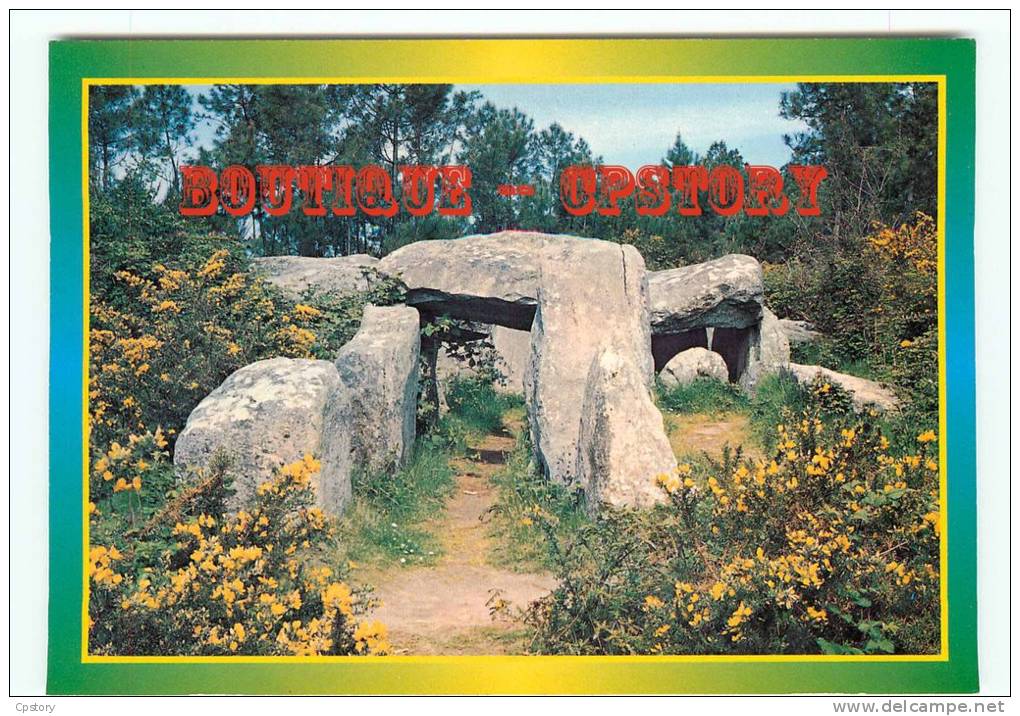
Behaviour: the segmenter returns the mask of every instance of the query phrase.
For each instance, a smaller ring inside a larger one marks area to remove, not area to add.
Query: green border
[[[975,43],[969,39],[900,39],[620,40],[420,40],[63,41],[50,44],[51,347],[50,384],[50,574],[48,692],[55,694],[82,693],[759,693],[821,692],[892,693],[975,692],[977,687],[975,391],[973,263]],[[945,341],[946,362],[950,660],[946,661],[672,661],[569,657],[443,658],[408,662],[399,659],[325,663],[81,663],[82,462],[83,288],[81,125],[82,78],[343,77],[457,78],[459,82],[523,82],[552,74],[574,81],[611,81],[615,78],[696,76],[943,75],[947,77]]]

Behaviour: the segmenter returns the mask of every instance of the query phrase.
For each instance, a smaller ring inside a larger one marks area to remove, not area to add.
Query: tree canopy
[[[451,85],[372,84],[368,85],[216,85],[203,91],[170,85],[92,87],[89,108],[91,191],[107,193],[123,182],[148,191],[148,204],[174,209],[180,200],[180,165],[195,162],[212,166],[275,164],[375,164],[386,170],[400,199],[399,167],[406,164],[464,164],[472,168],[472,216],[315,217],[296,212],[274,218],[258,210],[240,219],[221,214],[194,220],[209,230],[236,236],[252,255],[290,254],[332,256],[364,252],[380,255],[409,242],[513,228],[565,233],[637,243],[654,269],[678,265],[733,251],[750,253],[765,261],[785,261],[793,257],[854,250],[877,222],[898,226],[918,211],[936,214],[937,98],[935,85],[922,83],[804,83],[783,95],[775,111],[783,117],[803,121],[806,131],[785,138],[794,164],[822,164],[830,172],[820,191],[821,215],[817,218],[722,216],[681,217],[675,211],[659,217],[639,216],[631,203],[616,217],[568,215],[559,199],[559,175],[565,166],[603,163],[586,141],[557,123],[541,128],[522,108],[498,108],[477,92],[459,92]],[[744,171],[743,153],[720,138],[699,155],[679,132],[673,145],[664,149],[663,165],[729,165]],[[502,197],[495,190],[500,184],[534,185],[533,196]],[[199,146],[198,127],[213,137]],[[786,174],[787,190],[795,185]]]

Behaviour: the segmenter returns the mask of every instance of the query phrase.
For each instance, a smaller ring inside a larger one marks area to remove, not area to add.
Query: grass
[[[776,426],[784,422],[789,415],[799,413],[806,408],[808,399],[807,393],[791,375],[782,373],[765,376],[758,384],[754,396],[750,399],[748,405],[751,433],[758,446],[770,451],[776,438]]]
[[[749,415],[737,412],[715,415],[702,413],[684,414],[667,413],[663,416],[668,438],[674,453],[679,461],[689,463],[706,455],[716,458],[720,457],[725,446],[732,448],[743,445],[748,453],[758,455],[757,442],[751,438]]]
[[[418,437],[412,459],[401,469],[375,474],[362,472],[355,475],[353,484],[354,500],[343,520],[341,540],[349,560],[370,565],[383,566],[398,564],[406,566],[431,565],[442,555],[441,540],[435,532],[434,518],[444,510],[447,499],[454,489],[455,479],[450,460],[468,453],[468,440],[502,430],[504,413],[522,408],[523,402],[519,397],[497,393],[489,382],[478,379],[453,379],[447,389],[448,410],[431,433]]]
[[[444,507],[446,499],[454,487],[453,472],[448,463],[449,453],[439,444],[426,438],[418,441],[412,458],[406,466],[396,471],[378,474],[360,473],[355,476],[353,488],[355,499],[343,521],[343,544],[351,561],[379,564],[403,564],[408,566],[434,563],[441,553],[438,539],[428,524],[431,518]]]
[[[497,392],[491,382],[479,378],[455,379],[448,384],[447,399],[449,411],[440,422],[439,432],[460,445],[469,439],[509,431],[516,433],[516,445],[506,458],[506,464],[490,478],[497,491],[497,498],[492,510],[491,532],[494,548],[488,559],[492,565],[517,571],[545,570],[552,564],[539,520],[535,518],[537,509],[555,525],[556,532],[569,533],[587,519],[581,495],[549,482],[539,471],[535,463],[526,424],[527,417],[523,398],[519,395]]]
[[[888,380],[888,367],[883,367],[881,360],[866,359],[849,360],[841,355],[834,343],[831,339],[824,337],[812,342],[791,345],[791,360],[796,363],[810,365],[819,365],[841,373],[876,381]]]
[[[736,385],[701,377],[686,385],[668,389],[660,384],[657,391],[656,401],[664,415],[667,432],[676,453],[701,453],[686,443],[684,432],[706,423],[733,421],[732,430],[723,425],[719,426],[720,440],[735,448],[747,437],[752,444],[748,446],[770,451],[775,437],[775,426],[785,420],[785,416],[802,411],[807,405],[807,393],[791,376],[782,373],[764,377],[759,383],[753,396],[748,396]],[[734,416],[747,417],[745,423]]]
[[[657,401],[660,409],[675,413],[703,413],[738,412],[745,411],[748,406],[748,399],[736,385],[707,378],[698,378],[690,383],[669,389],[659,384]]]
[[[445,417],[447,422],[456,421],[468,432],[478,436],[502,431],[504,414],[511,409],[523,407],[523,398],[517,395],[497,392],[490,381],[479,378],[454,378],[447,384],[446,399],[449,411]]]
[[[588,520],[584,507],[582,495],[550,482],[538,470],[533,457],[529,437],[524,430],[518,434],[516,448],[508,455],[505,467],[491,478],[497,490],[497,500],[492,509],[491,531],[494,547],[488,559],[492,565],[518,571],[533,571],[548,570],[554,566],[537,514],[544,515],[557,534],[571,533]]]

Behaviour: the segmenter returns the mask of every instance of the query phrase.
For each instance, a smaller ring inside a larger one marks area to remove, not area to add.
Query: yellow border
[[[587,663],[672,663],[695,662],[723,663],[844,662],[941,662],[949,660],[947,471],[947,433],[945,326],[945,289],[946,93],[946,75],[895,75],[621,76],[529,77],[480,78],[467,76],[317,77],[212,77],[82,78],[82,97],[83,291],[83,537],[81,663],[417,663],[493,662],[500,663],[581,660]],[[88,654],[89,594],[88,560],[89,548],[89,419],[88,410],[90,241],[88,163],[88,88],[93,85],[133,85],[156,84],[196,85],[228,84],[369,84],[373,83],[536,84],[613,84],[782,83],[787,82],[828,82],[857,83],[934,82],[938,85],[938,177],[937,202],[939,415],[940,593],[941,645],[940,654],[924,655],[690,655],[632,656],[315,656],[100,656]]]
[[[83,86],[100,85],[190,85],[237,84],[263,85],[276,84],[367,84],[386,83],[443,84],[653,84],[679,83],[684,84],[774,84],[794,81],[817,83],[833,82],[848,83],[884,83],[927,82],[944,83],[946,75],[719,75],[643,75],[639,76],[617,75],[550,75],[545,77],[533,75],[520,76],[509,74],[495,79],[490,76],[473,77],[469,75],[452,76],[446,75],[431,76],[423,75],[411,77],[404,75],[355,76],[253,77],[198,77],[82,78]]]
[[[91,462],[89,453],[90,435],[89,404],[90,295],[90,216],[88,138],[88,95],[89,81],[82,80],[82,114],[81,121],[82,143],[82,176],[83,238],[82,256],[83,266],[83,352],[82,362],[83,420],[82,426],[83,502],[82,525],[83,529],[82,620],[82,640],[81,647],[83,664],[95,658],[88,654],[88,635],[90,620],[88,609],[90,593],[89,584],[89,561],[90,543],[89,536],[90,504],[89,477]]]
[[[937,182],[937,310],[939,410],[939,479],[940,531],[941,651],[947,661],[949,657],[948,553],[947,452],[946,341],[946,293],[945,288],[946,274],[945,259],[947,101],[946,80],[944,75],[938,83],[938,147],[937,161],[938,165]]]

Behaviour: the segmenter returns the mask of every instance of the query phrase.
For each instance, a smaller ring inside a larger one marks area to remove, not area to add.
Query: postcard
[[[973,260],[975,43],[967,39],[629,39],[66,40],[50,44],[51,346],[49,691],[54,694],[265,693],[971,693],[977,690]]]

